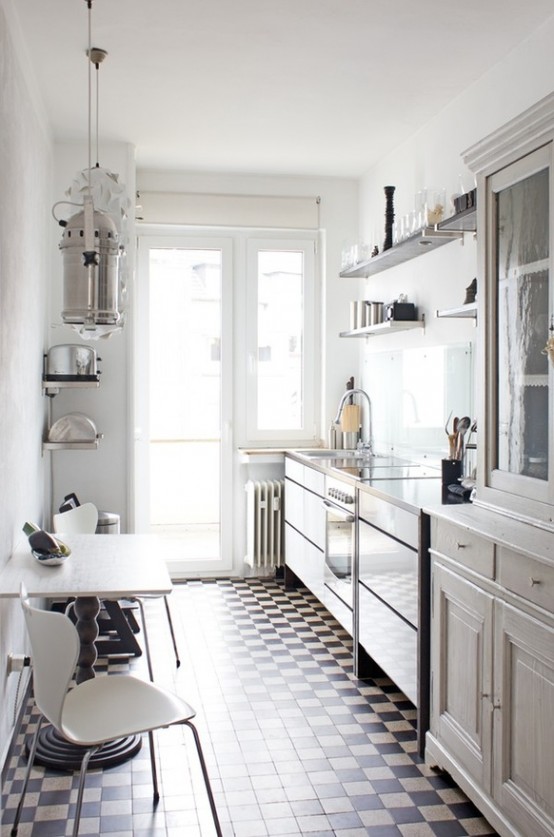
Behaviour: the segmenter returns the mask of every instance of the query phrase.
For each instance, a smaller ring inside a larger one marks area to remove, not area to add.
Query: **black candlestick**
[[[394,213],[393,198],[395,187],[393,186],[385,186],[384,190],[386,198],[385,225],[385,238],[383,246],[383,251],[391,248],[393,244],[392,230],[394,221]]]

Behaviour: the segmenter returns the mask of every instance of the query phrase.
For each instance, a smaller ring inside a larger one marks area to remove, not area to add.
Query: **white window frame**
[[[297,237],[290,233],[285,237],[262,237],[248,236],[246,250],[246,416],[246,430],[247,444],[258,445],[272,443],[281,443],[306,445],[316,443],[320,436],[317,422],[321,366],[317,349],[318,341],[317,313],[320,296],[316,255],[317,249],[317,233],[303,233]],[[304,275],[303,301],[304,305],[302,369],[303,393],[303,419],[301,428],[288,430],[277,428],[261,429],[257,426],[258,382],[257,322],[258,300],[258,253],[264,250],[302,251],[303,255]]]

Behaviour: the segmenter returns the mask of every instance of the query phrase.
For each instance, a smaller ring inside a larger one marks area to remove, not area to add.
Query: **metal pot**
[[[47,380],[55,381],[66,380],[90,380],[98,378],[97,360],[101,360],[93,348],[77,344],[61,344],[50,348],[47,354],[45,376]]]
[[[48,434],[48,441],[55,443],[93,443],[99,438],[95,424],[90,418],[80,413],[70,413],[58,419],[51,427]]]

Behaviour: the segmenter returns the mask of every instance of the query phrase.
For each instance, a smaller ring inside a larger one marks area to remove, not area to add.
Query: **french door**
[[[138,272],[134,342],[135,467],[134,472],[135,530],[157,533],[162,539],[171,576],[176,578],[230,571],[232,564],[232,440],[231,435],[232,355],[232,242],[228,239],[156,234],[139,236]]]

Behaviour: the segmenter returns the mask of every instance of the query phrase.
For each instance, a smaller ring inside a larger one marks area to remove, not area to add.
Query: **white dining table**
[[[100,599],[115,600],[145,596],[162,597],[171,593],[172,585],[164,558],[163,542],[157,536],[148,534],[100,535],[59,535],[71,549],[71,554],[64,563],[56,566],[42,566],[32,555],[27,539],[22,540],[0,572],[0,598],[19,598],[22,582],[30,597],[49,599],[75,598],[76,627],[80,640],[80,650],[76,671],[76,682],[80,683],[95,676],[94,670],[97,654],[95,643],[98,636],[97,616],[100,610]],[[57,754],[49,761],[49,752],[58,748],[59,740],[45,741],[40,761],[59,767]],[[136,741],[121,750],[121,757],[117,755],[107,763],[116,764],[141,748]],[[68,759],[61,754],[62,763]]]
[[[71,555],[63,564],[56,566],[43,566],[34,558],[26,539],[19,544],[0,573],[0,597],[19,597],[20,585],[23,581],[30,596],[50,598],[66,596],[95,596],[103,598],[122,598],[128,595],[168,595],[171,591],[172,585],[163,557],[163,541],[155,535],[145,534],[101,535],[59,535],[71,549]]]

